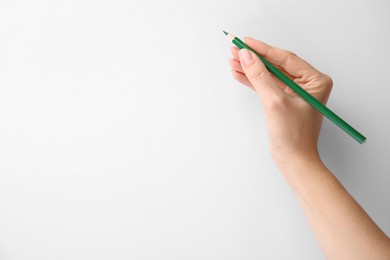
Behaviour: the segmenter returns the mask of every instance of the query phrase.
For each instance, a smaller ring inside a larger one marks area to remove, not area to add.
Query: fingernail
[[[246,49],[241,49],[239,53],[240,59],[240,61],[244,64],[242,65],[247,66],[250,65],[254,60],[253,53],[250,51]]]

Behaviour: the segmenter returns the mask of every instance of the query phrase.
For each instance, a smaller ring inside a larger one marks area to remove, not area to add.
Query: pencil
[[[223,31],[228,38],[240,49],[244,48],[249,50],[256,54],[265,65],[268,70],[290,88],[302,98],[330,120],[331,121],[338,126],[353,138],[361,144],[366,143],[366,137],[364,136],[341,118],[331,110],[306,91],[278,69],[267,60],[250,47],[237,37],[227,32]]]

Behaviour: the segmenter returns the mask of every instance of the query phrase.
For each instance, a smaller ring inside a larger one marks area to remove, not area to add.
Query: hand
[[[325,254],[330,259],[390,259],[390,240],[380,229],[349,194],[338,180],[326,167],[321,161],[318,154],[317,144],[323,116],[309,104],[267,71],[264,65],[255,54],[247,50],[238,50],[235,46],[232,50],[233,57],[231,64],[234,78],[256,91],[263,103],[269,135],[271,153],[277,165],[285,178],[294,191]],[[318,71],[309,64],[291,52],[272,47],[262,42],[249,38],[245,38],[246,43],[257,52],[276,66],[298,84],[320,101],[325,104],[330,94],[332,86],[332,81],[330,77]]]
[[[299,159],[310,160],[319,160],[317,144],[323,116],[314,108],[268,71],[259,58],[251,51],[244,49],[240,50],[236,47],[232,47],[232,53],[233,57],[230,61],[232,69],[233,77],[240,82],[256,91],[260,98],[263,104],[265,112],[270,144],[270,151],[277,165],[280,167],[293,160]],[[291,52],[270,46],[260,41],[250,38],[245,38],[245,42],[252,48],[282,71],[308,92],[324,104],[326,103],[331,91],[333,83],[330,77],[320,72],[298,56]]]

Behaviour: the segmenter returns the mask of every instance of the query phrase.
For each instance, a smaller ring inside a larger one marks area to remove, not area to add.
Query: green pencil
[[[355,129],[332,111],[315,98],[278,69],[263,57],[246,44],[241,40],[233,35],[223,31],[233,43],[240,49],[246,48],[256,54],[265,65],[268,70],[285,84],[289,87],[295,92],[302,98],[316,109],[334,123],[347,133],[353,138],[361,144],[366,143],[366,137],[364,136]]]

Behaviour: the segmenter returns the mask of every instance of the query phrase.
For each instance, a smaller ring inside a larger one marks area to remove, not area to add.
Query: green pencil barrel
[[[274,66],[268,61],[254,50],[238,38],[236,37],[232,41],[237,47],[241,49],[245,48],[250,50],[256,54],[262,61],[265,65],[267,69],[279,79],[283,82],[307,102],[310,104],[330,120],[351,136],[353,138],[361,144],[362,144],[366,141],[366,137],[365,137],[360,133],[332,111],[315,98]]]

